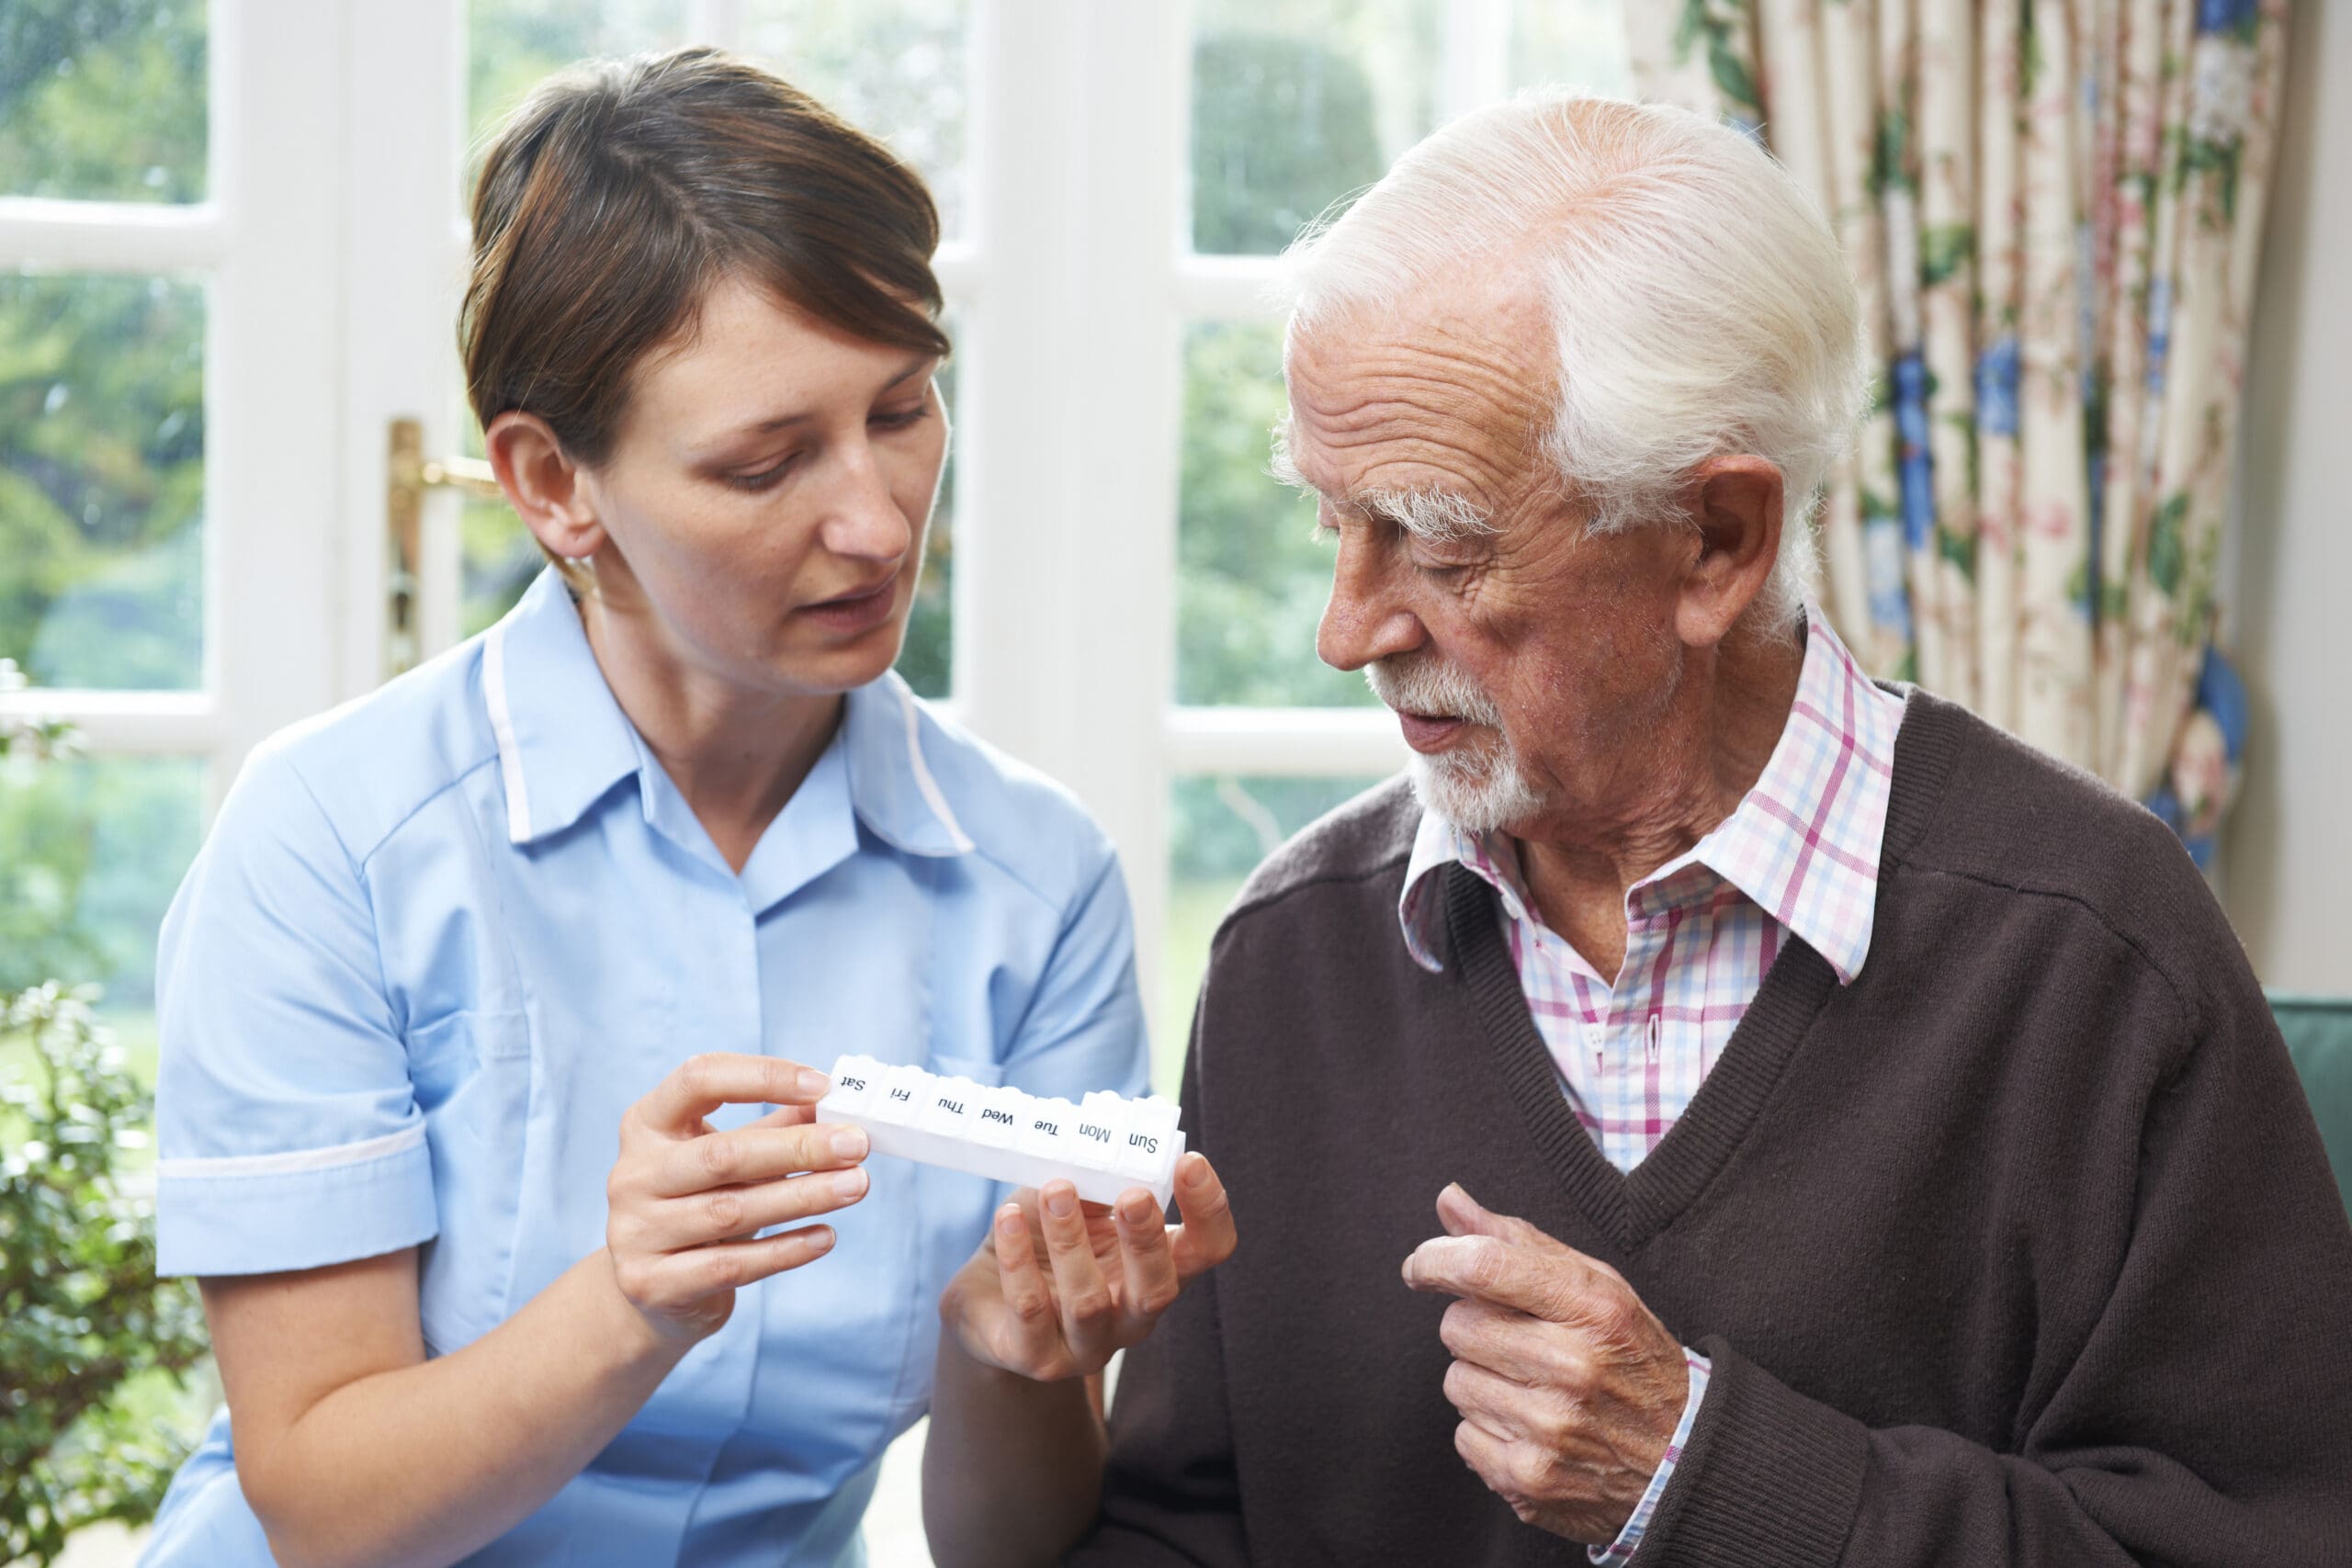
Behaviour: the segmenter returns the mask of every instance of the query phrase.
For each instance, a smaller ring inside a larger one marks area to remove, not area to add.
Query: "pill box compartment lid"
[[[978,1097],[978,1116],[971,1135],[978,1141],[995,1147],[1019,1147],[1034,1100],[1020,1089],[1010,1085],[983,1088]]]

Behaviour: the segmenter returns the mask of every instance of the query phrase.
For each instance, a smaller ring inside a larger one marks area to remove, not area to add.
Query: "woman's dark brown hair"
[[[472,201],[473,265],[458,324],[471,407],[485,429],[500,413],[521,409],[545,420],[571,458],[594,465],[608,455],[629,395],[631,373],[649,352],[690,336],[706,293],[722,276],[738,274],[820,321],[871,342],[944,356],[950,344],[935,321],[944,301],[930,263],[939,239],[936,209],[921,179],[879,142],[775,76],[716,50],[698,47],[655,57],[577,66],[542,83],[503,125],[488,150]]]

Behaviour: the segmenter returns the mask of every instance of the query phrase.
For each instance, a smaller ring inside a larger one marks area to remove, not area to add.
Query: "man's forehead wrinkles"
[[[1347,490],[1449,488],[1474,494],[1491,493],[1500,487],[1514,463],[1512,446],[1470,422],[1411,402],[1382,400],[1355,406],[1336,419],[1299,409],[1291,427],[1292,450],[1313,474],[1327,475],[1335,468],[1344,471]]]
[[[1329,482],[1317,486],[1334,500],[1341,501],[1374,492],[1447,491],[1485,505],[1499,493],[1505,475],[1500,468],[1455,445],[1411,437],[1340,439],[1325,444],[1303,469],[1307,478]]]
[[[1525,419],[1536,412],[1536,383],[1528,367],[1410,351],[1383,357],[1353,356],[1350,362],[1294,366],[1289,383],[1293,403],[1324,419],[1342,419],[1368,405],[1403,403],[1460,417],[1470,412]]]

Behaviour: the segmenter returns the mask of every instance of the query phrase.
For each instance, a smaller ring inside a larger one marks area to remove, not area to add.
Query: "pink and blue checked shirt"
[[[1398,907],[1406,944],[1418,963],[1436,971],[1444,914],[1437,871],[1458,861],[1495,889],[1503,929],[1534,1023],[1550,1051],[1575,1113],[1613,1167],[1630,1171],[1667,1136],[1716,1062],[1781,948],[1792,934],[1815,948],[1846,985],[1860,973],[1870,947],[1881,848],[1903,701],[1871,683],[1819,614],[1810,615],[1799,687],[1785,728],[1762,773],[1731,815],[1690,849],[1627,890],[1625,960],[1614,979],[1603,976],[1541,919],[1527,893],[1514,842],[1505,834],[1466,835],[1434,816],[1423,816]],[[1709,1363],[1691,1354],[1690,1395],[1663,1463],[1618,1540],[1591,1552],[1592,1562],[1611,1568],[1630,1560],[1688,1438],[1706,1386]]]

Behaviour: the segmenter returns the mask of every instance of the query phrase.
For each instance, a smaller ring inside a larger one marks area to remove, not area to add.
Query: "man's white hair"
[[[1682,494],[1693,467],[1720,454],[1756,454],[1780,467],[1785,492],[1782,546],[1758,606],[1764,626],[1787,633],[1799,625],[1819,572],[1811,513],[1831,467],[1850,441],[1865,407],[1868,382],[1857,290],[1822,212],[1804,186],[1747,135],[1686,110],[1541,89],[1466,115],[1419,143],[1341,216],[1318,221],[1286,252],[1295,333],[1363,310],[1391,311],[1480,271],[1525,266],[1545,289],[1558,363],[1555,413],[1542,446],[1600,534],[1653,521],[1692,522]]]

